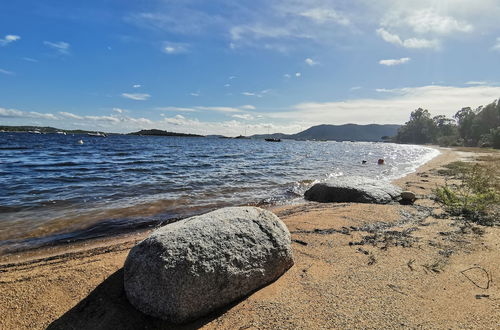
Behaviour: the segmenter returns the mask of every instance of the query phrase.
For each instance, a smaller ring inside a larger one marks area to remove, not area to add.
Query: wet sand
[[[91,241],[30,252],[1,259],[0,268],[0,329],[83,329],[146,329],[169,328],[243,329],[276,328],[310,329],[323,328],[500,328],[500,288],[497,283],[500,272],[500,227],[467,226],[442,216],[442,211],[429,197],[433,188],[445,181],[435,170],[442,165],[472,154],[443,149],[442,154],[419,168],[416,172],[394,182],[403,188],[415,192],[419,198],[415,205],[376,205],[349,203],[327,204],[310,203],[274,208],[274,212],[286,223],[292,235],[295,265],[277,281],[224,309],[191,324],[176,326],[141,314],[127,302],[123,289],[122,266],[130,248],[149,233],[141,232],[116,238]]]

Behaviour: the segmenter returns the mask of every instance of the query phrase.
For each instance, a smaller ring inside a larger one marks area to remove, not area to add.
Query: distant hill
[[[130,133],[127,135],[134,135],[153,136],[172,136],[193,137],[204,137],[200,135],[171,132],[155,129],[151,129],[149,130],[143,130],[136,132]]]
[[[98,131],[77,130],[73,130],[61,129],[52,127],[32,126],[0,126],[0,131],[9,132],[28,132],[39,131],[37,132],[48,134],[60,132],[64,132],[68,134],[80,134],[95,133]],[[117,133],[104,133],[107,135],[115,134]],[[103,133],[105,132],[98,132]]]
[[[299,133],[290,135],[278,133],[266,135],[255,135],[251,138],[276,138],[285,139],[308,140],[321,140],[344,141],[382,141],[389,137],[395,136],[400,126],[401,125],[384,125],[372,124],[368,125],[347,124],[343,125],[322,125],[314,126]]]

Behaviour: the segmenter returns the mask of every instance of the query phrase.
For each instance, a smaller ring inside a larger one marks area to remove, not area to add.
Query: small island
[[[189,137],[203,137],[202,135],[190,134],[182,133],[170,132],[162,130],[156,129],[150,129],[148,130],[141,130],[137,132],[129,133],[128,135],[150,136],[170,136]]]

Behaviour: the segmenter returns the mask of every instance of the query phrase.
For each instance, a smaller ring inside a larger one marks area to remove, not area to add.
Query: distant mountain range
[[[368,125],[346,124],[344,125],[321,125],[310,127],[310,128],[296,134],[281,134],[283,133],[252,135],[251,138],[259,138],[261,139],[268,138],[293,139],[298,140],[320,140],[343,141],[383,141],[391,137],[395,136],[401,125],[384,125],[372,124]]]

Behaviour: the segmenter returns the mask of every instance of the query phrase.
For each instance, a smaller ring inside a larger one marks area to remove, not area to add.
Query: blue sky
[[[406,121],[411,111],[418,107],[428,108],[433,114],[453,114],[464,106],[476,107],[491,102],[500,97],[500,0],[390,0],[228,1],[167,0],[133,1],[119,0],[55,1],[15,0],[0,3],[0,125],[47,125],[63,128],[78,128],[116,132],[128,132],[144,128],[157,128],[171,131],[231,135],[279,132],[294,133],[316,124],[373,123],[401,124]]]

